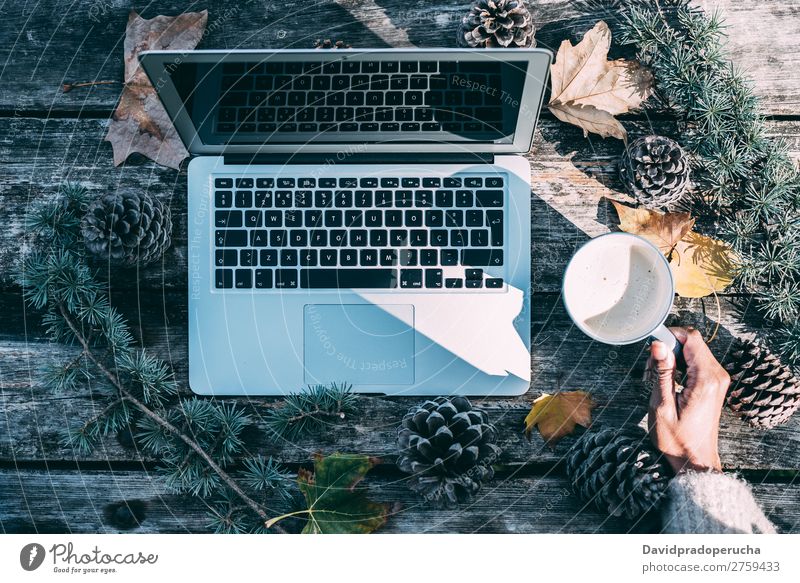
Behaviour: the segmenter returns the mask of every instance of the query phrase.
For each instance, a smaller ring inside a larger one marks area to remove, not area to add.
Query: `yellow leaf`
[[[687,298],[700,298],[723,291],[733,282],[733,275],[736,265],[736,255],[729,245],[721,241],[693,232],[687,235],[676,247],[670,262],[674,275],[676,291],[680,296]]]
[[[552,88],[549,107],[553,114],[563,121],[581,127],[587,136],[589,131],[605,137],[612,136],[627,141],[626,129],[613,117],[639,107],[652,94],[654,85],[652,73],[637,63],[621,60],[609,61],[607,57],[611,42],[611,32],[606,23],[601,20],[586,34],[581,42],[574,46],[567,40],[562,42],[555,61],[551,68]]]
[[[593,399],[586,391],[573,391],[571,392],[558,392],[552,395],[545,393],[534,401],[531,410],[525,419],[525,432],[528,437],[535,426],[537,427],[542,437],[548,444],[553,445],[563,437],[570,434],[574,431],[576,424],[587,428],[591,422],[591,411],[595,406]]]
[[[675,247],[691,230],[695,222],[688,212],[680,213],[662,213],[644,208],[632,208],[621,204],[616,201],[612,201],[620,219],[619,228],[623,231],[641,236],[657,246],[668,258]]]
[[[729,245],[721,241],[691,231],[695,221],[688,213],[663,213],[642,208],[631,208],[612,200],[620,219],[619,228],[623,231],[641,236],[656,245],[668,258],[673,274],[677,294],[686,298],[700,298],[724,291],[732,282],[737,262],[737,256]]]

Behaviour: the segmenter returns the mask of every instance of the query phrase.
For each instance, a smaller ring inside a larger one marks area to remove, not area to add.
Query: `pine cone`
[[[316,39],[315,41],[314,48],[319,49],[347,49],[352,48],[350,44],[348,44],[341,40],[334,41],[330,39]]]
[[[658,506],[671,476],[671,468],[661,459],[661,454],[651,447],[646,432],[633,428],[623,429],[599,428],[585,432],[567,453],[566,470],[574,491],[585,501],[593,503],[597,508],[613,516],[623,516],[630,520],[640,517]]]
[[[724,361],[724,366],[732,378],[727,398],[727,405],[753,427],[768,429],[787,422],[800,406],[800,383],[789,368],[781,363],[780,358],[755,343],[738,340]]]
[[[401,471],[411,474],[408,486],[436,506],[453,506],[460,502],[466,502],[480,490],[483,482],[492,478],[494,474],[492,466],[502,451],[496,444],[497,432],[494,426],[488,423],[488,418],[484,410],[473,408],[469,400],[463,397],[446,398],[438,397],[408,411],[398,431],[398,444],[400,455],[397,464]]]
[[[123,194],[108,194],[99,198],[90,204],[83,218],[81,226],[84,241],[89,254],[96,259],[124,266],[145,265],[159,259],[170,245],[172,226],[170,209],[157,200],[146,194],[125,193]]]
[[[463,18],[458,29],[457,38],[458,45],[462,47],[479,47],[484,48],[499,47],[524,48],[536,46],[534,35],[535,31],[532,16],[522,0],[478,0],[471,8],[469,13]]]
[[[639,138],[628,145],[622,157],[620,165],[620,176],[627,190],[644,206],[656,209],[669,209],[683,197],[690,183],[690,167],[686,155],[678,143],[666,137],[652,135]]]

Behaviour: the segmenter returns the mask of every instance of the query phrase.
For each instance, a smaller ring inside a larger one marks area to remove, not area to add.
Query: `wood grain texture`
[[[179,173],[136,158],[119,168],[113,168],[110,144],[102,141],[107,121],[75,119],[0,118],[0,220],[4,226],[0,233],[0,289],[10,283],[14,262],[19,256],[19,243],[26,240],[25,217],[32,207],[53,195],[65,180],[80,182],[95,196],[107,192],[147,192],[171,207],[174,227],[173,246],[162,262],[141,270],[117,270],[112,274],[111,287],[122,289],[185,289],[187,276],[186,201],[186,171]],[[534,146],[528,157],[532,170],[532,283],[534,291],[554,292],[559,290],[564,269],[575,249],[591,237],[608,231],[610,225],[616,225],[617,217],[606,198],[626,199],[617,175],[617,163],[623,144],[616,140],[584,139],[580,130],[553,120],[543,119],[536,133]],[[786,140],[794,156],[800,157],[800,122],[770,122],[769,134]],[[671,131],[668,121],[634,122],[629,127],[630,135]]]
[[[11,533],[147,532],[172,533],[207,532],[209,520],[204,507],[197,499],[168,493],[157,476],[143,472],[0,470],[0,532]],[[401,504],[380,532],[393,533],[601,533],[650,532],[659,528],[653,524],[634,524],[605,516],[581,502],[570,491],[565,480],[557,475],[519,478],[499,476],[486,487],[471,504],[452,510],[436,510],[422,505],[421,500],[408,490],[402,480],[383,476],[368,475],[364,483],[375,500]],[[782,533],[800,532],[800,485],[757,483],[753,487],[756,498]],[[141,520],[138,526],[123,528],[114,511],[125,506],[135,508]],[[285,508],[275,507],[275,514],[283,512]]]
[[[110,111],[116,103],[121,88],[111,85],[62,93],[62,83],[98,80],[122,80],[122,45],[130,4],[98,0],[70,3],[60,0],[46,0],[35,3],[15,2],[4,5],[4,23],[0,30],[0,62],[5,63],[0,76],[0,109],[8,111]],[[354,46],[364,48],[403,44],[405,39],[419,47],[454,47],[457,25],[470,3],[460,0],[386,0],[376,3],[326,0],[314,3],[209,0],[201,5],[187,0],[160,0],[137,6],[147,19],[159,14],[171,15],[207,7],[209,14],[208,32],[198,48],[311,48],[316,38],[344,39]],[[756,88],[769,114],[797,115],[797,85],[793,76],[800,62],[798,43],[800,0],[769,1],[703,0],[702,6],[720,9],[726,14],[732,59],[756,79]],[[533,12],[538,45],[555,51],[565,37],[576,41],[600,19],[610,15],[602,11],[587,12],[574,0],[538,0],[529,3]],[[349,12],[347,5],[366,6],[362,12]]]
[[[530,393],[517,399],[478,398],[498,427],[504,453],[499,463],[513,467],[558,463],[575,438],[566,438],[554,448],[547,447],[535,431],[529,443],[522,434],[523,421],[533,398],[546,391],[583,389],[590,392],[600,404],[594,415],[595,422],[616,426],[640,423],[646,413],[646,388],[641,381],[645,357],[642,344],[615,349],[592,342],[571,324],[557,296],[552,294],[534,295],[532,371],[533,377]],[[141,460],[137,450],[123,446],[112,435],[91,456],[81,456],[59,445],[59,438],[69,423],[76,423],[102,408],[105,401],[97,397],[109,388],[99,381],[66,394],[52,395],[41,383],[42,367],[74,357],[77,349],[44,342],[32,314],[24,327],[13,306],[20,298],[8,295],[0,305],[0,328],[7,333],[0,340],[0,408],[5,412],[0,421],[0,459],[33,460]],[[253,422],[246,435],[248,448],[288,463],[305,463],[314,451],[330,453],[344,448],[381,457],[391,465],[396,455],[395,438],[398,422],[411,405],[423,402],[422,398],[360,397],[358,413],[343,422],[332,425],[320,433],[292,442],[269,436],[262,420],[265,410],[280,403],[280,399],[236,399],[247,405]],[[185,295],[171,293],[161,296],[154,294],[114,296],[114,304],[120,307],[134,327],[134,334],[152,351],[170,362],[186,395],[188,378]],[[726,411],[721,428],[721,454],[725,467],[770,470],[800,468],[800,416],[795,416],[790,424],[764,433],[750,428]],[[756,317],[749,318],[752,308],[725,299],[720,331],[711,346],[720,358],[729,348],[733,337],[759,329]],[[711,331],[710,324],[698,316],[702,311],[701,301],[679,301],[675,321]],[[742,324],[743,317],[755,324]]]

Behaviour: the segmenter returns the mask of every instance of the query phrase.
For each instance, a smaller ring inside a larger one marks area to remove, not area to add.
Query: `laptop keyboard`
[[[484,273],[489,267],[494,275],[503,271],[505,181],[503,176],[471,174],[445,177],[419,176],[359,177],[213,176],[214,288],[219,289],[277,290],[308,289],[478,290],[497,291],[504,288],[504,279]]]
[[[223,66],[222,93],[216,118],[216,131],[225,133],[322,132],[502,132],[503,126],[502,80],[491,63],[471,62],[441,62],[347,61],[307,62],[230,63]]]

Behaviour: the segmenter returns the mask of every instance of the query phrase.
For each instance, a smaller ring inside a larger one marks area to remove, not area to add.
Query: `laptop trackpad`
[[[394,305],[379,307],[372,305],[353,305],[313,304],[304,306],[304,349],[305,383],[345,382],[357,385],[393,385],[414,384],[414,330],[413,325],[414,307],[410,305]]]

